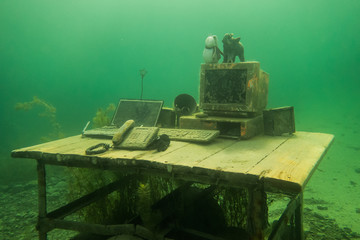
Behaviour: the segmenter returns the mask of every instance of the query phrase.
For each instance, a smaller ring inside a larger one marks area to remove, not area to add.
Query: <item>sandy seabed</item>
[[[340,227],[349,228],[355,232],[360,233],[360,136],[360,113],[358,108],[356,113],[355,109],[337,107],[339,108],[329,108],[323,111],[310,110],[304,114],[308,117],[299,122],[300,130],[305,131],[330,133],[335,135],[335,140],[313,175],[305,189],[304,197],[305,201],[305,208],[310,208],[314,211],[324,216],[336,220]],[[306,200],[319,200],[321,204],[306,205]]]

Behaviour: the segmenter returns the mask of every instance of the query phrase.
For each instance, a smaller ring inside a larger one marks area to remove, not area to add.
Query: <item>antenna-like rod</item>
[[[143,92],[143,80],[145,76],[147,73],[146,69],[144,68],[140,70],[139,70],[141,77],[141,91],[140,100],[142,100]]]

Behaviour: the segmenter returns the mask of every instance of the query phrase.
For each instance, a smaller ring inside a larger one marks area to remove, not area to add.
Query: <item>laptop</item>
[[[91,137],[108,138],[112,138],[117,131],[126,121],[131,119],[135,121],[135,127],[152,127],[156,126],[163,105],[163,101],[159,100],[138,100],[124,99],[120,99],[120,100],[115,111],[110,125],[99,128],[87,130],[83,131],[83,136]]]

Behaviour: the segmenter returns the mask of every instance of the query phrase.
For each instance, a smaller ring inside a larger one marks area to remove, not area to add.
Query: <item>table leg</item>
[[[254,188],[249,188],[249,196],[248,229],[251,236],[251,240],[264,240],[265,236],[264,232],[268,225],[268,218],[267,197],[263,185],[260,181],[259,184]]]
[[[303,224],[303,193],[301,192],[298,197],[298,204],[295,210],[294,219],[295,217],[295,240],[302,240],[304,239]]]
[[[44,224],[46,220],[47,210],[46,189],[46,178],[45,165],[42,160],[38,160],[37,163],[38,183],[38,218],[37,229],[39,232],[39,240],[46,240],[47,238],[47,232],[46,228]]]

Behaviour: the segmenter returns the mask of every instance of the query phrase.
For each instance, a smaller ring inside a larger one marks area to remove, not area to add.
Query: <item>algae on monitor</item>
[[[111,122],[111,116],[112,116],[115,109],[115,105],[111,103],[106,107],[108,108],[105,109],[99,108],[96,113],[96,114],[93,118],[93,127],[97,128],[98,127],[102,127],[110,124]]]

